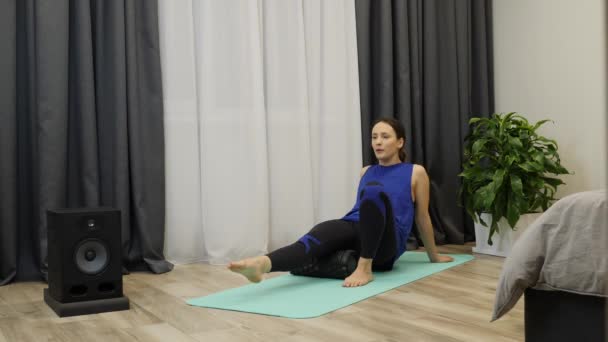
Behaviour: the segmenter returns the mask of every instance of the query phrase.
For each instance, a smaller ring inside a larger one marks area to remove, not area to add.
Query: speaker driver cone
[[[95,239],[88,239],[90,240],[85,240],[79,243],[75,251],[74,257],[77,268],[82,272],[91,275],[97,274],[103,271],[109,263],[108,248],[101,240]]]

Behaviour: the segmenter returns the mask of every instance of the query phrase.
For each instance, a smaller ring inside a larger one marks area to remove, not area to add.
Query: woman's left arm
[[[425,169],[419,165],[414,165],[412,180],[413,192],[415,196],[415,216],[416,224],[419,230],[420,236],[423,242],[429,258],[431,262],[447,262],[454,261],[452,257],[444,255],[440,255],[437,251],[434,239],[434,233],[430,216],[428,211],[429,203],[430,182]]]

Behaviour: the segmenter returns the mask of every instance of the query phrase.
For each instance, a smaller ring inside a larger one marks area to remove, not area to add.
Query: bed
[[[513,247],[510,254],[505,260],[497,287],[492,321],[497,320],[511,309],[523,295],[524,299],[525,335],[527,341],[607,341],[608,279],[608,208],[606,202],[606,189],[572,194],[557,201],[522,234]]]

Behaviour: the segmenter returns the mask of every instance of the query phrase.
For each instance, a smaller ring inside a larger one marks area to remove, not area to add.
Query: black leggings
[[[382,186],[376,183],[372,185],[368,184],[361,192],[360,197],[359,222],[354,222],[342,220],[332,220],[319,223],[295,243],[281,248],[268,254],[272,264],[271,271],[290,271],[297,268],[329,255],[339,250],[352,249],[359,252],[360,257],[373,259],[372,268],[376,271],[391,270],[397,254],[397,245],[392,210],[389,199],[382,191]]]

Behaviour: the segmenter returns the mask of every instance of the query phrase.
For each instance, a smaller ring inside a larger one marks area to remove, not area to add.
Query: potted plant
[[[465,139],[463,170],[459,175],[462,179],[459,197],[467,212],[476,223],[476,235],[486,235],[485,228],[480,227],[478,223],[490,228],[486,242],[477,238],[477,248],[482,244],[493,245],[493,234],[500,231],[499,226],[503,226],[502,231],[516,229],[516,225],[523,215],[547,209],[555,199],[554,195],[559,185],[565,183],[558,178],[548,176],[548,174],[558,175],[570,173],[561,165],[556,141],[540,136],[537,132],[538,128],[549,120],[542,120],[532,125],[525,118],[517,113],[494,114],[489,118],[473,118],[469,120],[470,132]],[[504,219],[511,229],[504,227]],[[489,253],[497,255],[502,253]]]

